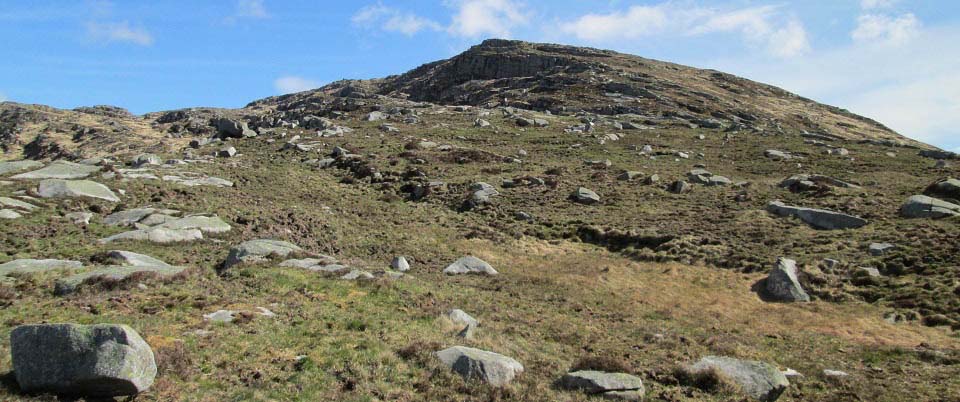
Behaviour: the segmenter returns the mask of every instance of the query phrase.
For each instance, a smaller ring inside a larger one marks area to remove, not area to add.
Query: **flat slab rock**
[[[21,390],[25,392],[43,392],[99,398],[137,394],[146,390],[153,384],[157,371],[153,351],[135,330],[126,325],[104,324],[86,326],[73,324],[21,325],[12,331],[10,346],[15,376]]]
[[[13,179],[23,180],[26,179],[80,179],[85,178],[96,172],[101,171],[100,167],[85,165],[64,161],[56,161],[47,166],[34,171],[18,174],[11,177]]]
[[[445,365],[468,380],[479,380],[493,386],[500,387],[505,386],[514,379],[516,375],[523,372],[524,368],[518,361],[503,355],[478,349],[461,346],[455,346],[436,353],[437,358]]]
[[[14,210],[10,209],[0,209],[0,219],[18,219],[22,217],[22,214]]]
[[[85,180],[71,180],[49,179],[40,182],[37,192],[43,198],[80,198],[84,197],[89,198],[99,199],[111,202],[119,202],[120,200],[110,189],[102,184],[96,182]]]
[[[84,267],[80,261],[49,259],[19,259],[0,264],[0,276],[6,276],[12,273],[33,273],[44,272],[63,269],[76,269]]]
[[[192,215],[166,222],[154,227],[160,228],[176,230],[193,229],[197,229],[204,233],[223,233],[231,230],[231,226],[217,216]]]
[[[561,378],[559,385],[565,389],[578,390],[591,395],[601,395],[606,399],[636,401],[642,400],[645,390],[642,379],[636,376],[624,373],[612,373],[588,370],[570,372]]]
[[[269,256],[285,257],[293,253],[303,251],[300,247],[294,244],[284,241],[264,239],[257,239],[244,242],[230,249],[229,253],[222,266],[224,270],[241,263],[253,263],[265,261]]]
[[[862,227],[868,224],[868,221],[862,218],[837,212],[827,210],[790,206],[778,201],[774,201],[768,204],[767,210],[772,213],[782,217],[795,216],[816,229],[826,230],[853,229]]]
[[[225,179],[214,177],[210,177],[190,178],[172,175],[162,176],[162,181],[168,181],[189,187],[198,186],[227,187],[234,187],[234,182]]]
[[[498,273],[490,264],[476,257],[470,256],[466,256],[457,260],[453,263],[447,266],[443,271],[444,273],[449,275],[464,274],[474,274],[497,275]]]
[[[188,242],[203,239],[202,231],[198,229],[169,229],[160,227],[124,232],[98,240],[102,243],[107,243],[124,240],[146,241],[163,244],[181,242]]]
[[[5,175],[13,173],[17,173],[22,171],[39,168],[43,166],[43,163],[37,161],[29,160],[22,160],[16,161],[0,162],[0,175]]]
[[[759,401],[770,402],[777,400],[790,384],[784,374],[771,364],[756,361],[742,360],[726,357],[706,356],[689,368],[691,372],[695,373],[714,370],[736,383],[746,394]]]
[[[100,267],[94,270],[74,275],[60,279],[55,282],[54,291],[55,295],[66,295],[75,292],[88,281],[95,280],[108,280],[121,281],[135,275],[152,274],[161,277],[170,277],[180,273],[186,269],[185,267],[180,267],[165,265],[163,266],[110,266]]]

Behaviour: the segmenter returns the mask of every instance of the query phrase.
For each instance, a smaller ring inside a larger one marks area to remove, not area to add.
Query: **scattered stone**
[[[692,190],[691,186],[687,182],[680,180],[671,183],[668,187],[668,191],[675,194],[682,194],[690,192]]]
[[[477,118],[474,122],[474,127],[482,128],[489,127],[491,124],[486,120],[481,118]]]
[[[100,167],[94,166],[83,165],[66,161],[55,161],[47,166],[37,170],[12,176],[11,178],[20,180],[25,179],[78,179],[85,178],[96,172],[100,171]]]
[[[777,260],[775,267],[771,271],[765,282],[766,296],[776,301],[785,302],[806,302],[810,301],[809,295],[804,291],[799,282],[796,261],[782,257]]]
[[[164,161],[160,157],[154,154],[144,153],[138,155],[131,160],[130,165],[136,168],[139,168],[146,165],[162,165]]]
[[[9,209],[0,209],[0,219],[18,219],[22,217],[22,215],[16,211]]]
[[[171,266],[161,262],[164,265],[139,265],[109,266],[101,267],[91,271],[81,273],[57,280],[54,287],[54,293],[61,296],[72,293],[89,281],[99,280],[122,281],[130,277],[135,276],[139,277],[145,274],[148,274],[163,278],[167,278],[183,272],[186,268],[182,267]],[[144,263],[147,261],[138,261]]]
[[[847,373],[842,371],[836,370],[825,369],[822,374],[826,377],[838,378],[841,377],[847,377],[850,375]]]
[[[104,217],[102,222],[106,225],[113,226],[132,226],[147,217],[157,212],[156,208],[138,208],[136,209],[126,210],[113,213]]]
[[[879,270],[875,268],[871,267],[858,267],[859,270],[867,275],[867,276],[876,278],[877,277],[881,277],[881,274]]]
[[[868,248],[870,254],[874,256],[880,256],[885,255],[889,252],[896,250],[897,246],[893,244],[887,243],[871,243]]]
[[[203,315],[204,320],[213,322],[224,323],[229,323],[233,322],[236,318],[236,316],[239,312],[238,311],[228,310],[221,309],[211,313]]]
[[[657,183],[661,180],[660,179],[659,175],[655,174],[649,176],[644,180],[644,184],[648,185],[652,185]]]
[[[583,187],[579,187],[571,196],[574,201],[581,204],[590,205],[596,204],[600,202],[600,197],[598,194],[591,190]]]
[[[19,161],[12,161],[0,162],[0,175],[5,175],[13,173],[17,173],[22,171],[39,168],[43,166],[43,163],[37,161],[29,160],[21,160]]]
[[[708,186],[722,186],[732,184],[732,182],[729,178],[722,176],[717,176],[704,169],[695,169],[687,173],[687,176],[691,182],[701,184]]]
[[[408,271],[410,269],[410,265],[407,260],[404,256],[398,256],[394,257],[390,264],[391,268],[397,271],[404,272]]]
[[[447,266],[443,271],[444,273],[449,275],[462,274],[476,274],[497,275],[498,273],[490,264],[478,258],[471,256],[466,256],[457,260],[453,263]]]
[[[12,331],[10,344],[14,373],[21,391],[73,395],[94,398],[134,395],[144,391],[152,385],[157,372],[153,351],[134,329],[126,325],[106,324],[92,325],[60,324],[21,325]]]
[[[779,201],[774,201],[768,204],[767,210],[776,215],[784,217],[791,216],[795,216],[815,228],[823,230],[853,229],[863,227],[869,222],[862,218],[833,211],[792,206],[788,206]]]
[[[776,160],[788,160],[795,159],[795,156],[786,152],[775,150],[767,150],[763,153],[765,157]]]
[[[217,152],[217,156],[219,157],[228,158],[235,156],[237,154],[237,150],[232,146],[229,146],[222,148]]]
[[[612,373],[589,370],[584,370],[567,373],[561,379],[559,384],[563,389],[578,390],[590,395],[598,395],[606,399],[615,400],[638,401],[642,400],[645,390],[641,378],[625,373]]]
[[[347,273],[341,276],[340,279],[345,280],[358,280],[375,279],[374,275],[368,272],[362,270],[356,269],[352,269]]]
[[[169,175],[161,177],[163,181],[169,181],[190,187],[197,186],[227,187],[233,187],[234,183],[225,179],[213,177],[187,178]]]
[[[505,386],[514,379],[516,375],[522,373],[524,369],[522,365],[514,359],[492,352],[461,346],[455,346],[435,353],[440,361],[467,380],[480,380],[490,385],[497,387]]]
[[[545,127],[549,126],[549,122],[547,120],[539,118],[535,118],[534,120],[533,118],[533,126],[536,127]]]
[[[6,276],[12,273],[33,273],[44,272],[63,269],[75,269],[82,268],[82,263],[78,261],[50,259],[19,259],[0,264],[0,276]]]
[[[921,195],[916,195],[909,198],[907,202],[900,208],[900,216],[907,218],[929,218],[936,219],[949,217],[960,216],[960,205],[954,204],[927,196]]]
[[[156,227],[160,228],[176,230],[197,229],[204,233],[223,233],[231,230],[231,226],[217,216],[192,215],[162,223]]]
[[[216,125],[218,132],[222,137],[233,138],[249,138],[256,137],[257,133],[249,128],[247,123],[242,121],[232,119],[224,117],[220,117],[216,122]]]
[[[254,263],[266,261],[270,256],[284,257],[296,252],[302,252],[301,248],[291,243],[277,240],[259,239],[244,242],[230,249],[229,253],[222,266],[223,271],[235,265],[243,263]]]
[[[123,266],[152,267],[170,267],[170,265],[158,259],[147,255],[121,250],[113,250],[106,253],[106,258],[113,261],[117,264]]]
[[[960,180],[949,178],[935,183],[929,186],[924,192],[925,195],[938,198],[944,200],[960,200]],[[954,201],[949,201],[952,203],[957,203]]]
[[[771,402],[777,400],[790,384],[787,378],[774,366],[770,364],[756,361],[739,360],[733,358],[713,356],[708,356],[703,358],[688,370],[693,373],[701,373],[711,371],[716,371],[728,379],[733,381],[748,395],[760,401]]]
[[[71,212],[64,215],[65,218],[71,221],[75,224],[81,224],[85,225],[90,223],[90,220],[96,215],[89,212]]]
[[[368,113],[364,119],[364,120],[369,122],[385,120],[389,117],[384,113],[379,111],[373,111],[369,113]]]
[[[445,314],[446,318],[450,320],[454,324],[460,326],[478,326],[479,322],[474,318],[462,310],[458,309],[452,309]]]
[[[631,181],[638,177],[642,176],[643,174],[642,172],[636,171],[626,171],[619,175],[618,178],[620,180]]]
[[[70,180],[48,179],[40,182],[37,192],[41,198],[72,198],[85,197],[98,199],[113,202],[119,202],[120,200],[108,187],[96,182],[85,180]]]
[[[178,242],[187,242],[204,239],[201,231],[197,229],[171,229],[157,227],[159,228],[152,228],[130,231],[117,234],[98,240],[102,243],[107,243],[124,240],[148,241],[154,243],[158,243],[162,244]]]

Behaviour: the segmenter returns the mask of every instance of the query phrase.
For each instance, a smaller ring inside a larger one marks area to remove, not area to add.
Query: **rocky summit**
[[[0,102],[0,324],[0,373],[10,373],[0,385],[0,401],[126,396],[146,401],[246,400],[551,401],[621,400],[702,401],[826,401],[955,400],[960,393],[960,178],[956,155],[902,136],[879,122],[745,78],[600,49],[489,39],[453,57],[380,79],[337,81],[316,89],[252,101],[240,109],[198,107],[135,115],[113,105],[63,109],[10,102]]]

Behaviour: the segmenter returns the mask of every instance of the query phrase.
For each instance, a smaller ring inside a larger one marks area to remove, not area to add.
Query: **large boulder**
[[[935,183],[929,186],[924,192],[925,195],[945,200],[960,200],[960,180],[950,178]]]
[[[229,253],[226,259],[223,263],[221,269],[225,270],[235,265],[243,263],[253,263],[265,261],[271,256],[281,257],[285,257],[293,253],[301,252],[303,250],[299,246],[285,241],[262,239],[257,239],[244,242],[230,249]]]
[[[157,373],[157,368],[151,348],[134,329],[125,325],[103,324],[86,326],[73,324],[21,325],[12,331],[10,344],[14,374],[21,390],[25,392],[44,392],[97,398],[139,394],[151,386]]]
[[[695,374],[712,372],[734,382],[749,396],[759,401],[770,402],[777,400],[790,384],[782,372],[772,365],[764,362],[742,360],[726,357],[708,356],[703,358],[688,369],[690,373]]]
[[[71,180],[49,179],[40,182],[37,191],[38,195],[43,198],[79,198],[83,197],[103,200],[111,202],[119,202],[120,200],[109,188],[102,184],[96,182],[85,180]]]
[[[774,300],[784,302],[808,302],[810,299],[808,294],[804,291],[799,282],[797,264],[795,260],[784,258],[779,258],[766,280],[765,286],[766,296]]]
[[[960,205],[951,203],[927,196],[921,195],[916,195],[909,198],[907,202],[900,208],[900,215],[906,218],[931,218],[936,219],[956,216],[960,216]]]
[[[217,119],[215,123],[219,134],[223,137],[236,138],[241,138],[256,137],[257,133],[249,128],[246,122],[241,121],[224,117]]]
[[[559,385],[565,389],[578,390],[588,394],[602,396],[604,399],[638,401],[643,398],[645,391],[641,378],[625,373],[612,373],[589,370],[569,372],[560,379]]]
[[[778,201],[774,201],[768,204],[767,210],[772,213],[782,217],[793,216],[797,217],[814,228],[825,230],[850,229],[859,228],[868,224],[868,221],[862,218],[837,212],[826,210],[790,206]]]
[[[78,179],[85,178],[96,172],[100,171],[100,167],[94,166],[84,165],[66,161],[56,161],[43,168],[33,171],[12,176],[13,179]]]
[[[443,271],[444,273],[449,275],[464,274],[476,274],[497,275],[498,273],[490,264],[478,258],[471,256],[465,256],[448,265]]]
[[[467,380],[479,380],[493,386],[499,387],[507,385],[518,374],[523,372],[524,368],[518,361],[503,355],[478,349],[460,346],[456,346],[435,353],[440,361]]]

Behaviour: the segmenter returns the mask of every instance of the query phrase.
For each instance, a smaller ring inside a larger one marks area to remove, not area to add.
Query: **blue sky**
[[[327,1],[299,0],[89,1],[5,1],[0,4],[0,99],[70,108],[83,105],[114,104],[138,113],[193,106],[240,107],[250,101],[267,96],[312,88],[340,78],[371,78],[400,73],[424,63],[454,55],[485,38],[500,37],[600,47],[698,67],[718,69],[779,86],[808,97],[875,118],[903,134],[951,150],[960,151],[960,0],[700,0],[600,1],[546,0]]]

